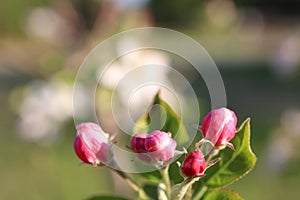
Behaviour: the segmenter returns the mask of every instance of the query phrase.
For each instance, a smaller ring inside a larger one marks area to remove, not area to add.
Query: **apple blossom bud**
[[[154,162],[160,166],[161,165],[165,164],[167,162],[171,161],[174,156],[176,147],[177,145],[176,141],[171,137],[170,133],[168,133],[161,131],[157,130],[155,131],[154,131],[150,134],[137,134],[133,136],[130,142],[131,148],[137,155],[137,157],[144,161],[149,162]]]
[[[109,143],[108,134],[104,133],[100,126],[94,123],[90,122],[85,122],[87,123],[82,123],[77,125],[76,127],[77,131],[77,135],[74,142],[74,149],[76,153],[76,154],[82,161],[86,163],[91,164],[95,167],[99,164],[101,163],[105,163],[107,160],[107,155],[109,148],[110,144]]]
[[[210,141],[217,147],[223,146],[228,144],[230,140],[234,137],[236,132],[237,118],[234,112],[226,108],[222,108],[211,111],[205,117],[202,122],[202,131],[204,138]]]
[[[152,133],[148,135],[145,141],[145,148],[148,153],[149,151],[149,153],[154,160],[159,161],[167,162],[171,161],[174,156],[175,150],[177,145],[176,141],[172,138],[170,133],[168,133],[161,131],[157,130],[152,132]]]
[[[197,151],[190,152],[185,158],[181,167],[181,171],[184,176],[188,177],[192,177],[199,176],[203,175],[206,168],[206,162],[204,157],[201,151],[197,150]]]
[[[147,136],[147,134],[141,133],[142,134],[137,134],[133,136],[130,142],[130,146],[132,150],[136,153],[146,153],[145,146],[145,140]]]
[[[147,152],[145,148],[145,142],[147,135],[148,134],[142,133],[141,134],[137,134],[133,136],[130,142],[130,148],[131,148],[133,152],[135,152],[138,158],[146,162],[151,162],[151,159],[148,154],[146,154]]]

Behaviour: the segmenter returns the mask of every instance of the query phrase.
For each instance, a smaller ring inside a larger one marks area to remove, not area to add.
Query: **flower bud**
[[[146,153],[145,146],[145,140],[147,136],[147,134],[141,133],[142,134],[137,134],[134,136],[132,138],[130,142],[131,148],[135,153]]]
[[[82,161],[86,163],[91,164],[95,167],[102,162],[104,164],[107,160],[107,155],[109,148],[110,144],[109,143],[108,134],[104,133],[100,126],[96,124],[91,122],[86,122],[88,123],[82,123],[76,126],[77,131],[77,135],[74,142],[74,149],[76,153],[76,154]]]
[[[133,137],[132,138],[130,144],[131,148],[137,155],[137,157],[144,161],[149,162],[153,161],[154,162],[159,165],[164,164],[167,162],[171,161],[174,156],[176,147],[177,145],[176,140],[172,139],[170,134],[162,131],[157,130],[148,135],[146,134],[137,134]]]
[[[152,133],[148,135],[145,141],[145,148],[148,153],[149,151],[149,153],[154,160],[159,161],[167,162],[171,161],[174,156],[175,150],[177,145],[176,141],[172,138],[170,133],[168,133],[161,131],[157,130],[152,132]]]
[[[206,162],[204,157],[201,151],[192,151],[194,152],[190,152],[185,158],[181,167],[181,171],[184,176],[189,177],[199,176],[203,175],[206,168]]]
[[[212,111],[208,113],[209,114],[204,117],[202,124],[202,132],[204,137],[209,140],[217,147],[225,145],[234,137],[236,132],[237,118],[234,112],[226,108],[221,108]]]
[[[130,146],[132,150],[132,151],[136,153],[137,157],[146,162],[151,162],[151,158],[146,154],[147,152],[145,148],[145,142],[147,135],[148,134],[140,133],[142,134],[137,134],[134,136],[132,138],[130,142]]]

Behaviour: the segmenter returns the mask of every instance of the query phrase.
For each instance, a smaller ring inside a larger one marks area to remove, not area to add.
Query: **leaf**
[[[142,116],[136,123],[133,129],[133,133],[135,134],[140,133],[147,133],[149,128],[148,129],[148,125],[150,122],[150,118],[148,114],[146,114]]]
[[[153,102],[148,112],[141,117],[136,123],[133,129],[133,134],[140,133],[149,133],[155,130],[159,129],[166,132],[171,132],[173,139],[176,135],[176,141],[178,146],[182,145],[188,142],[190,139],[182,122],[180,118],[170,106],[165,101],[160,98],[160,92],[158,92],[154,98]],[[178,172],[178,167],[175,163],[171,164],[169,173],[170,173],[172,181],[177,182],[182,180]],[[152,182],[156,180],[158,181],[162,180],[160,174],[156,171],[150,172],[141,174],[142,176],[147,178],[151,177]]]
[[[156,185],[147,184],[143,186],[143,189],[148,196],[152,199],[154,200],[158,199],[157,196],[158,196],[157,189],[157,185]]]
[[[221,187],[228,185],[236,181],[246,175],[250,171],[252,170],[255,164],[257,159],[251,149],[250,142],[250,120],[248,117],[243,123],[237,132],[235,136],[231,142],[235,147],[235,151],[230,150],[229,148],[222,150],[218,155],[221,159],[218,163],[209,169],[207,171],[206,175],[207,175],[205,179],[203,179],[205,185],[210,188],[214,188]]]
[[[239,194],[235,192],[230,190],[218,189],[212,189],[214,190],[209,190],[207,191],[202,199],[203,200],[243,200],[243,199]]]
[[[112,196],[108,196],[104,195],[102,196],[96,196],[86,199],[89,200],[128,200],[128,199],[120,197]]]
[[[176,136],[176,140],[178,144],[179,145],[183,144],[189,141],[189,135],[188,135],[184,126],[180,118],[170,106],[165,101],[160,98],[160,92],[158,92],[154,98],[154,99],[153,103],[148,112],[139,119],[136,123],[134,129],[133,127],[133,132],[134,134],[139,133],[149,133],[155,130],[161,129],[159,130],[163,131],[171,133],[173,138]]]

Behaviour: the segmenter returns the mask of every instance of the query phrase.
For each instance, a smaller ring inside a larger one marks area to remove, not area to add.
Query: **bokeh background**
[[[227,92],[228,106],[237,112],[240,124],[248,115],[252,118],[252,148],[259,158],[255,168],[250,174],[229,188],[235,189],[246,199],[299,199],[300,170],[300,5],[297,1],[263,0],[259,1],[243,0],[238,1],[228,0],[213,0],[209,1],[187,0],[183,1],[151,0],[26,0],[0,0],[0,131],[0,199],[28,199],[32,200],[63,199],[84,199],[96,194],[107,194],[124,195],[132,199],[132,193],[125,183],[107,170],[79,164],[72,147],[75,134],[75,129],[72,114],[72,89],[76,73],[82,61],[94,46],[115,33],[137,27],[158,26],[169,28],[185,33],[199,42],[208,52],[216,63],[222,75]],[[186,75],[192,75],[192,83],[199,96],[203,115],[209,110],[210,103],[208,94],[200,76],[195,77],[187,66]],[[106,104],[102,102],[99,108],[99,120],[107,132],[118,132]],[[98,94],[99,102],[109,97],[109,88]],[[149,53],[146,58],[165,60],[164,56]],[[174,59],[168,64],[180,67],[185,72],[181,62]],[[82,93],[82,111],[84,112],[85,100],[84,87]]]

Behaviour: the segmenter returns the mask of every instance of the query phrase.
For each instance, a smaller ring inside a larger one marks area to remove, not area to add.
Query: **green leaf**
[[[128,199],[120,197],[112,196],[108,196],[104,195],[102,196],[96,196],[86,199],[89,200],[128,200]]]
[[[243,199],[239,194],[235,192],[230,190],[218,189],[212,189],[214,190],[209,190],[207,191],[202,199],[203,200],[243,200]]]
[[[144,115],[136,122],[136,123],[133,129],[133,133],[135,134],[140,133],[147,133],[149,128],[148,126],[150,122],[150,118],[148,113]]]
[[[173,138],[176,136],[176,138],[178,145],[184,144],[185,143],[189,141],[189,135],[188,135],[184,126],[180,118],[175,112],[165,101],[160,98],[160,92],[158,92],[154,98],[154,99],[153,103],[148,112],[139,119],[136,123],[134,129],[133,127],[133,132],[134,134],[139,133],[149,133],[155,130],[159,130],[171,133]]]
[[[222,159],[215,165],[207,170],[206,176],[204,180],[204,184],[210,188],[214,188],[221,187],[228,185],[236,181],[246,175],[253,168],[255,164],[257,159],[251,149],[250,142],[250,120],[248,117],[243,123],[237,132],[235,136],[231,142],[235,148],[235,152],[227,148],[221,151],[218,155]]]
[[[133,134],[140,133],[150,133],[155,130],[160,130],[171,133],[173,138],[176,136],[176,141],[179,146],[187,143],[190,139],[182,122],[180,118],[172,108],[165,101],[160,98],[160,92],[158,92],[154,98],[153,102],[148,112],[141,117],[136,123],[133,129]],[[178,172],[178,166],[174,162],[170,168],[170,173],[172,181],[177,182],[182,180]],[[142,176],[147,178],[151,177],[152,182],[156,180],[158,183],[161,179],[160,174],[156,171],[150,172],[141,174]]]
[[[151,199],[156,200],[158,195],[157,190],[157,185],[156,185],[147,184],[143,186],[143,189],[145,192]]]

